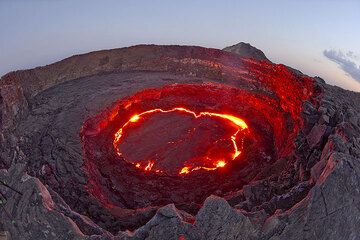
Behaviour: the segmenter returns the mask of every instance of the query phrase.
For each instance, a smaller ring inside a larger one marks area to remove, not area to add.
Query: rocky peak
[[[252,58],[257,60],[261,60],[270,61],[265,55],[262,51],[254,47],[248,43],[241,42],[234,45],[226,47],[223,49],[221,50],[225,51],[240,55],[242,57]]]

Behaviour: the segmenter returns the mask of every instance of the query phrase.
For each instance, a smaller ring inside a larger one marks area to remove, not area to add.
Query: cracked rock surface
[[[195,203],[182,207],[168,201],[164,204],[130,209],[120,205],[118,209],[104,207],[86,188],[89,179],[83,167],[83,150],[79,134],[85,120],[98,114],[117,100],[149,88],[157,88],[170,84],[200,84],[209,82],[225,84],[254,93],[260,93],[272,99],[277,99],[256,72],[266,68],[258,68],[253,72],[236,64],[246,64],[256,59],[276,72],[285,71],[281,66],[270,64],[264,54],[246,46],[245,54],[235,45],[225,51],[193,47],[161,46],[141,46],[97,52],[72,57],[51,65],[34,69],[9,73],[1,78],[0,85],[1,134],[0,139],[0,180],[12,189],[1,184],[0,229],[11,239],[273,239],[360,239],[360,94],[329,85],[319,78],[311,78],[314,94],[308,94],[309,88],[305,86],[298,91],[309,98],[299,100],[300,123],[296,133],[283,141],[284,149],[269,167],[241,187],[227,192],[217,191],[207,196],[202,204]],[[290,69],[299,85],[306,84],[299,80],[303,75],[297,71]],[[139,198],[139,206],[148,200]],[[290,107],[279,104],[284,110]]]

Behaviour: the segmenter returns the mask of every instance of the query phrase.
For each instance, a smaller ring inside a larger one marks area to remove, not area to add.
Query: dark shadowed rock
[[[82,239],[84,235],[74,221],[60,210],[61,207],[67,208],[60,203],[55,203],[46,187],[41,183],[39,179],[35,178],[23,173],[24,166],[19,164],[12,167],[7,171],[3,170],[0,173],[0,180],[4,182],[21,193],[21,195],[9,189],[0,188],[8,200],[2,203],[1,217],[4,229],[10,233],[11,239],[52,239],[61,236],[65,239]]]
[[[196,229],[200,232],[200,236],[204,239],[257,239],[259,233],[248,217],[238,210],[231,207],[224,199],[213,196],[209,196],[204,203],[203,208],[199,212],[196,218]]]

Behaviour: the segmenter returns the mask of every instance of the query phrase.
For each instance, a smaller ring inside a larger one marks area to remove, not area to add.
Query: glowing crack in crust
[[[216,117],[228,120],[234,124],[238,127],[237,131],[231,136],[231,140],[233,145],[234,151],[232,155],[232,160],[236,159],[241,153],[237,145],[236,140],[237,135],[240,131],[248,128],[247,124],[241,119],[232,115],[216,113],[212,112],[201,112],[198,114],[192,111],[185,108],[180,107],[176,107],[169,110],[157,109],[148,110],[138,114],[133,115],[115,134],[115,137],[113,143],[115,150],[120,157],[122,155],[118,148],[120,142],[123,135],[123,129],[130,124],[139,121],[142,116],[153,113],[162,113],[177,112],[175,111],[181,112],[185,112],[191,114],[196,118],[204,116]],[[179,174],[187,174],[193,171],[200,170],[200,169],[207,170],[215,170],[218,168],[224,167],[226,165],[226,161],[220,160],[213,165],[215,166],[211,168],[207,167],[195,167],[191,168],[185,165],[179,172]],[[136,168],[142,169],[146,171],[151,171],[155,164],[153,161],[149,161],[147,165],[142,167],[139,163],[134,164]],[[159,170],[155,170],[155,172],[162,172]]]

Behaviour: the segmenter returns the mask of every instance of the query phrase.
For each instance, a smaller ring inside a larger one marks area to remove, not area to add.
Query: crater
[[[121,206],[132,209],[137,209],[173,203],[180,209],[195,214],[207,196],[215,194],[225,197],[254,180],[265,178],[271,165],[284,150],[276,137],[281,136],[284,140],[290,135],[280,135],[287,129],[277,127],[289,125],[291,130],[296,126],[288,114],[278,110],[276,106],[269,105],[269,98],[222,84],[208,83],[206,84],[179,84],[144,90],[116,102],[113,106],[102,113],[86,121],[81,131],[85,160],[85,166],[90,179],[87,189],[95,197],[110,209]]]
[[[121,231],[138,229],[149,221],[159,208],[172,203],[192,224],[207,197],[216,195],[226,200],[230,205],[250,214],[258,213],[272,215],[278,210],[288,210],[305,197],[313,183],[310,178],[311,167],[320,159],[324,137],[315,131],[309,134],[317,120],[315,97],[319,96],[312,79],[281,65],[277,65],[267,61],[244,58],[220,50],[197,47],[162,46],[138,46],[116,50],[99,52],[79,56],[42,68],[11,74],[2,81],[1,103],[2,113],[1,118],[7,139],[16,139],[17,143],[7,142],[3,145],[16,150],[8,159],[15,155],[22,161],[26,161],[26,171],[46,184],[59,205],[66,203],[75,214],[69,216],[85,234],[98,234],[99,229],[115,234]],[[89,217],[96,227],[84,222],[78,224],[77,214]],[[327,134],[328,128],[321,122],[319,132]],[[17,109],[19,113],[15,117],[13,109]]]

